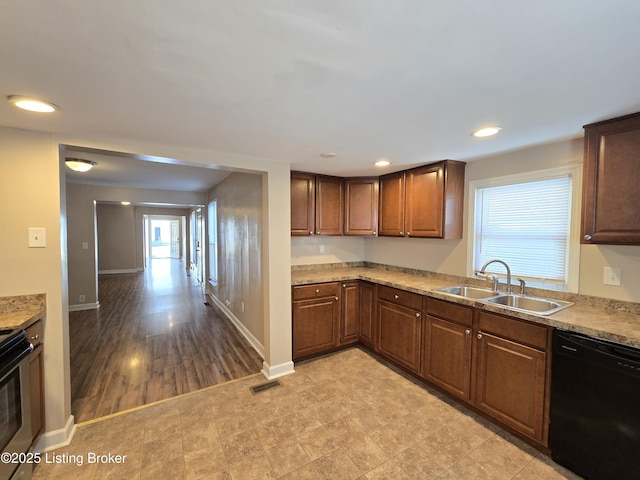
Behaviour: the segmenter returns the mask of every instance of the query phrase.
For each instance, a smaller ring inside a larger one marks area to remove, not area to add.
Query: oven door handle
[[[11,354],[10,357],[8,353],[6,356],[7,361],[0,366],[0,382],[5,380],[5,377],[28,355],[32,352],[34,348],[32,344],[26,342],[26,345],[22,344],[11,352],[7,352]]]

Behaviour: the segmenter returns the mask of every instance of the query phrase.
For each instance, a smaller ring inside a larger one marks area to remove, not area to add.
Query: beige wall
[[[365,245],[364,239],[360,237],[340,236],[314,236],[310,237],[291,237],[292,265],[303,265],[332,263],[355,262],[362,261],[364,257]]]
[[[131,205],[102,204],[98,203],[96,207],[97,240],[98,250],[98,273],[113,271],[136,271],[136,237],[135,208]]]
[[[65,193],[61,175],[58,142],[50,135],[0,127],[0,216],[4,224],[0,253],[0,295],[5,296],[45,293],[47,303],[44,330],[44,382],[47,415],[45,428],[48,432],[64,429],[70,415],[69,339],[68,332],[66,246],[66,218],[60,199]],[[27,248],[27,231],[28,227],[44,227],[46,231],[46,248]]]
[[[261,354],[264,350],[263,292],[262,258],[262,235],[263,223],[262,214],[263,208],[262,175],[239,173],[232,173],[209,193],[209,200],[217,200],[218,236],[218,278],[217,285],[209,285],[210,290],[233,314],[258,342]]]
[[[459,240],[442,240],[391,238],[384,237],[360,239],[364,246],[364,254],[358,259],[372,262],[394,265],[462,276],[467,276],[469,229],[468,225],[469,195],[469,182],[479,180],[534,171],[583,164],[583,138],[578,138],[535,147],[477,160],[467,163],[463,238]],[[579,293],[588,295],[635,302],[640,302],[640,246],[611,246],[575,245],[579,250]],[[359,249],[350,237],[300,237],[292,240],[292,264],[329,263],[336,261],[350,261]],[[603,270],[604,266],[622,267],[622,285],[618,287],[603,285]],[[317,246],[325,242],[332,242],[332,251],[349,253],[319,256]],[[580,205],[572,211],[578,223],[581,210]]]

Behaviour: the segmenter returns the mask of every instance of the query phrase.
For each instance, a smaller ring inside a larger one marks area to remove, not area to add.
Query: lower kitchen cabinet
[[[43,371],[43,321],[39,320],[26,329],[27,340],[34,345],[34,349],[30,354],[28,365],[29,375],[29,388],[31,416],[32,446],[37,440],[43,431],[44,423],[44,404]]]
[[[358,332],[360,311],[359,298],[359,286],[357,281],[353,282],[346,282],[342,284],[342,307],[340,327],[340,345],[346,345],[358,342]]]
[[[472,333],[473,312],[471,308],[435,299],[428,298],[425,303],[427,315],[425,319],[424,330],[424,341],[422,371],[422,377],[452,394],[466,401],[470,401],[471,383]]]
[[[293,287],[292,323],[293,349],[292,356],[294,360],[331,350],[338,345],[341,305],[339,300],[340,284],[336,282],[329,283]]]
[[[376,301],[376,285],[366,282],[360,282],[359,289],[360,287],[359,305],[360,310],[359,327],[359,340],[364,344],[375,349],[375,323]]]
[[[387,287],[380,287],[378,293],[377,324],[377,351],[412,372],[419,373],[421,357],[422,319],[422,296],[412,293]]]
[[[549,332],[547,328],[496,315],[479,312],[479,329],[476,335],[475,384],[475,406],[511,428],[544,445],[547,445],[548,429],[547,397],[549,381],[547,374],[547,341]]]

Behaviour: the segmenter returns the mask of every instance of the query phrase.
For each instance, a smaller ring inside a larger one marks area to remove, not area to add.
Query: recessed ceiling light
[[[337,156],[337,154],[333,152],[322,152],[324,153],[320,153],[320,157],[328,159],[329,158],[333,158]]]
[[[65,160],[66,166],[73,170],[77,172],[86,172],[90,170],[94,166],[98,163],[97,162],[88,160],[73,158],[69,158]]]
[[[495,126],[490,126],[492,127],[487,127],[477,130],[472,133],[472,136],[479,138],[491,136],[495,135],[501,131],[503,127]]]
[[[391,163],[389,160],[385,159],[380,159],[374,163],[375,166],[380,167],[387,166],[391,164]]]
[[[22,96],[12,95],[7,97],[8,102],[15,106],[22,109],[34,112],[43,113],[50,113],[55,111],[60,108],[54,104],[47,102],[41,101],[33,98]]]

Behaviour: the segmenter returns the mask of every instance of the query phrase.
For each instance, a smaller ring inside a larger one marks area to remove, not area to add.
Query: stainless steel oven
[[[24,331],[0,333],[0,443],[2,450],[0,465],[0,480],[25,480],[31,478],[32,464],[26,461],[31,444],[31,421],[29,387],[28,355],[33,350],[33,346],[28,342]]]

